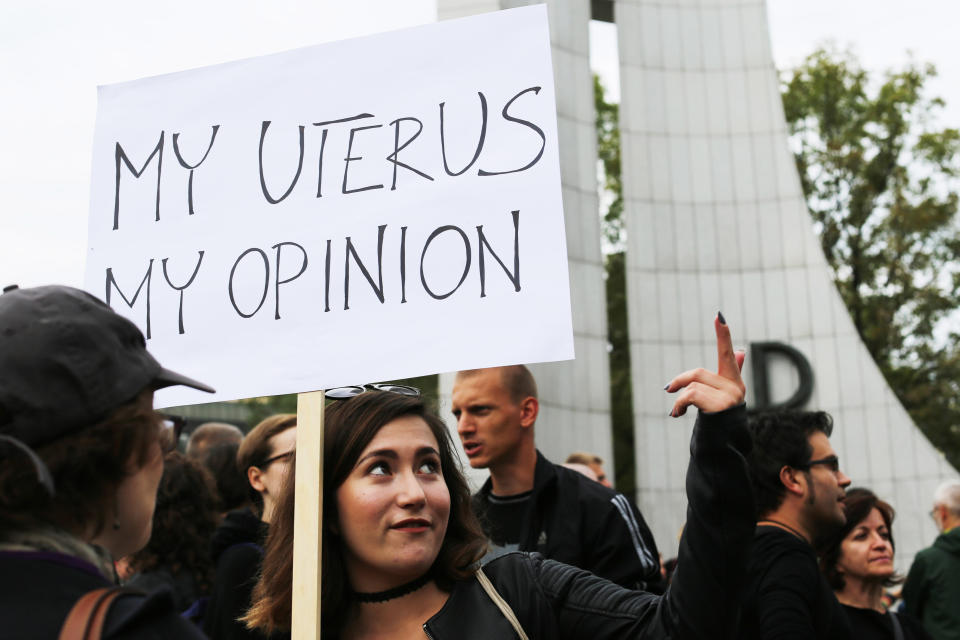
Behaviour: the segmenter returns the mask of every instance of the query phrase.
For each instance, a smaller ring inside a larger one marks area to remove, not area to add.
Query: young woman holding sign
[[[471,509],[468,487],[460,471],[448,431],[440,418],[430,412],[419,397],[384,391],[363,392],[327,407],[325,420],[322,618],[324,638],[527,638],[734,638],[737,615],[736,597],[754,527],[753,508],[743,451],[749,448],[740,366],[743,354],[734,354],[728,329],[720,315],[715,322],[720,363],[717,374],[700,369],[680,374],[665,389],[680,392],[669,415],[680,416],[692,405],[702,409],[694,432],[686,487],[691,505],[679,555],[681,567],[667,596],[624,589],[582,570],[532,554],[511,553],[478,567],[486,542]],[[293,533],[294,482],[288,482],[281,496],[268,540],[262,575],[245,622],[268,631],[290,628]]]

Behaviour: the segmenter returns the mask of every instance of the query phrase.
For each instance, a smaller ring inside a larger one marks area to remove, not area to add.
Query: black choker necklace
[[[405,584],[384,591],[368,593],[352,592],[351,596],[355,601],[363,603],[380,603],[404,596],[419,589],[428,583],[431,579],[430,571],[423,575]]]

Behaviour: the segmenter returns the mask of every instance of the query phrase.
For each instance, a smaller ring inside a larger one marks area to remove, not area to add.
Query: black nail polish
[[[718,318],[721,324],[726,325],[726,322],[722,312],[718,311]]]
[[[669,417],[674,417],[674,412],[672,409],[668,414]]]
[[[665,391],[669,389],[670,385],[670,383],[666,383],[663,388]]]

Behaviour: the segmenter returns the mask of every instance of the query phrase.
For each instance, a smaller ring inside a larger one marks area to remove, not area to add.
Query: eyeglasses
[[[838,473],[840,469],[838,456],[832,455],[827,457],[815,460],[812,460],[802,465],[799,465],[795,468],[802,470],[808,470],[812,467],[818,465],[822,465],[826,467],[833,473]]]
[[[161,424],[160,443],[163,454],[169,453],[177,449],[182,432],[187,420],[183,417],[166,414],[158,414],[161,420]]]
[[[270,457],[265,460],[260,464],[256,465],[259,469],[264,470],[271,464],[276,461],[281,460],[287,461],[295,455],[295,450],[291,450],[286,452]]]
[[[379,383],[359,385],[339,387],[331,389],[325,391],[325,397],[334,400],[346,400],[357,396],[369,390],[385,391],[402,395],[416,397],[421,395],[421,391],[418,388],[410,386],[386,383]]]

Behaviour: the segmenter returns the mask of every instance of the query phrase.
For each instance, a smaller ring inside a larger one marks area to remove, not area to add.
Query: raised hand
[[[743,403],[745,396],[745,387],[741,375],[745,354],[741,351],[734,351],[730,332],[722,314],[718,312],[714,320],[717,341],[718,361],[718,370],[714,372],[699,368],[683,372],[671,380],[663,389],[671,393],[679,392],[669,415],[675,418],[684,415],[688,407],[692,405],[706,412],[718,412]]]

